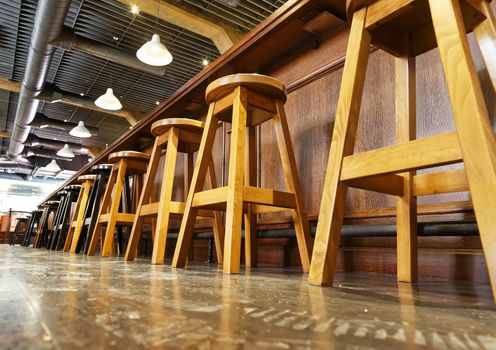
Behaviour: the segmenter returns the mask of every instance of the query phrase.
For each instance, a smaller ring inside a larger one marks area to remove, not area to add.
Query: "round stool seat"
[[[410,57],[415,57],[432,49],[437,47],[437,43],[428,0],[416,0],[393,16],[389,17],[384,12],[385,18],[375,18],[375,23],[368,25],[367,30],[372,33],[372,43],[381,49],[386,51],[397,57],[406,55]],[[479,4],[473,0],[461,0],[460,5],[466,31],[471,32],[476,25],[485,19],[484,15],[478,11]],[[387,0],[346,0],[346,14],[348,22],[351,24],[355,12],[365,7],[378,2],[375,16],[377,16],[377,12],[382,11],[383,6],[391,2]],[[422,37],[422,42],[415,45],[410,45],[408,40],[392,39],[395,38],[401,38],[406,33],[413,37]]]
[[[113,165],[111,164],[99,164],[91,167],[90,171],[93,173],[108,172],[110,172],[112,169]]]
[[[49,205],[57,205],[61,202],[57,201],[47,201],[46,204]]]
[[[96,175],[81,175],[83,176],[79,176],[77,179],[78,182],[83,182],[88,180],[93,181],[96,179]]]
[[[64,187],[64,190],[61,190],[57,192],[57,195],[62,196],[67,194],[67,192]]]
[[[207,103],[209,104],[214,101],[216,101],[226,96],[235,90],[239,86],[244,86],[250,90],[258,92],[263,95],[273,97],[281,100],[285,103],[286,99],[286,88],[281,82],[274,78],[268,76],[257,74],[236,74],[230,75],[218,79],[209,84],[206,90],[205,98]]]
[[[168,118],[159,120],[153,123],[151,127],[151,134],[156,137],[161,135],[167,132],[170,128],[174,127],[181,130],[189,131],[195,133],[202,134],[204,129],[205,123],[197,120],[186,118]]]
[[[64,189],[66,191],[70,191],[79,190],[81,189],[81,185],[67,185],[69,186],[65,186]]]
[[[115,152],[110,154],[107,160],[111,163],[116,163],[119,161],[124,158],[133,160],[137,161],[148,162],[150,158],[150,155],[142,152],[132,151],[122,151],[118,152]]]

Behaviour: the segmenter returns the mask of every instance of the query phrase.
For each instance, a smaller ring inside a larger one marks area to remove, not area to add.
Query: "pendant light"
[[[144,44],[136,53],[137,58],[144,63],[149,65],[156,66],[164,66],[169,64],[172,62],[173,58],[167,47],[160,42],[160,36],[156,33],[152,35],[152,39]],[[156,32],[158,31],[158,27],[159,11],[160,7],[159,0],[157,0],[157,11],[156,28]]]
[[[59,150],[56,154],[59,156],[68,158],[72,158],[75,156],[68,144],[65,144],[63,148]]]
[[[84,122],[83,121],[79,121],[78,125],[70,130],[69,134],[72,136],[82,138],[88,138],[92,136],[90,132],[85,126]]]
[[[122,107],[122,105],[118,98],[114,95],[113,90],[112,88],[107,88],[106,93],[97,98],[94,103],[98,107],[108,110],[120,110]]]
[[[58,164],[57,164],[55,160],[52,159],[50,163],[41,169],[52,172],[58,172],[62,170]]]

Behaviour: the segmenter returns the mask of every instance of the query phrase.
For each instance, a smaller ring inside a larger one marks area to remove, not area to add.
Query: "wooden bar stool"
[[[31,243],[31,239],[35,237],[36,231],[43,211],[41,210],[34,210],[31,214],[30,219],[29,217],[26,233],[24,237],[23,241],[21,245],[24,246],[28,247]]]
[[[117,224],[120,230],[123,225],[128,226],[132,225],[135,217],[134,208],[131,203],[130,178],[134,177],[133,185],[136,192],[140,194],[142,186],[141,176],[146,172],[150,155],[141,152],[131,151],[123,151],[110,154],[108,160],[113,166],[106,188],[99,211],[97,223],[93,232],[87,254],[91,256],[95,253],[101,234],[104,224],[106,227],[101,254],[102,257],[107,257],[111,255],[114,245],[114,232]]]
[[[90,192],[92,185],[96,178],[96,175],[82,175],[77,178],[77,182],[81,183],[81,188],[76,204],[67,234],[65,242],[63,252],[69,252],[71,245],[76,245],[79,238],[84,221],[84,215],[87,205]]]
[[[9,243],[11,245],[15,245],[16,243],[20,243],[21,239],[22,241],[24,237],[25,236],[28,224],[29,218],[17,218],[16,221],[15,229],[10,238]]]
[[[99,164],[91,167],[90,171],[96,176],[92,187],[84,214],[83,222],[80,234],[78,238],[74,238],[70,251],[73,253],[80,253],[81,249],[86,254],[88,250],[90,241],[89,236],[93,232],[96,225],[101,202],[106,185],[113,166],[112,164]]]
[[[52,213],[56,212],[60,202],[58,201],[47,201],[45,205],[42,205],[43,209],[39,223],[37,228],[36,233],[33,244],[33,248],[38,248],[47,246],[50,232],[49,227],[49,218]]]
[[[126,252],[125,259],[129,261],[134,260],[145,217],[151,216],[156,217],[156,224],[152,221],[155,228],[152,258],[152,264],[164,264],[166,241],[169,224],[169,216],[174,215],[182,215],[184,211],[184,203],[173,201],[172,196],[177,154],[179,152],[186,154],[184,190],[186,199],[191,179],[194,152],[198,150],[205,124],[196,120],[181,118],[171,118],[157,121],[151,125],[151,134],[156,137],[136,214]],[[220,212],[202,211],[200,216],[214,216],[213,230],[216,244],[218,262],[222,262],[223,227]],[[150,203],[152,198],[152,191],[163,149],[166,154],[162,178],[159,202]],[[215,172],[212,162],[208,166],[211,189],[217,187]],[[208,159],[212,159],[210,154]]]
[[[485,254],[494,295],[496,298],[496,140],[492,129],[477,73],[470,52],[466,33],[474,30],[491,77],[496,77],[496,39],[494,18],[487,0],[379,0],[375,1],[347,0],[347,16],[351,23],[351,31],[338,104],[309,278],[309,283],[317,285],[332,284],[335,270],[348,186],[397,195],[397,230],[398,280],[408,282],[417,281],[416,212],[416,196],[457,191],[470,190],[481,239]],[[353,155],[357,127],[366,69],[371,43],[396,56],[396,81],[397,145]],[[415,56],[438,46],[450,97],[456,131],[416,140],[415,91]],[[444,171],[430,174],[415,175],[414,170],[460,162],[464,163],[465,169]]]
[[[64,187],[59,206],[54,223],[50,240],[49,245],[49,249],[54,250],[58,250],[63,248],[63,242],[65,242],[66,236],[69,229],[70,223],[70,215],[73,203],[75,203],[79,195],[81,189],[81,185],[69,185]]]
[[[185,206],[184,215],[173,260],[173,267],[184,267],[186,262],[192,237],[194,223],[199,209],[226,210],[226,215],[223,268],[225,273],[239,273],[243,213],[245,213],[245,244],[246,266],[256,266],[256,214],[268,211],[274,211],[274,206],[284,210],[291,210],[303,269],[308,270],[312,243],[306,214],[303,205],[294,154],[284,109],[286,99],[285,86],[271,77],[254,74],[237,74],[221,78],[211,83],[206,89],[206,102],[210,105],[187,200]],[[256,187],[256,141],[255,126],[272,119],[281,158],[282,166],[288,192],[284,192]],[[207,168],[211,162],[211,152],[219,120],[232,124],[228,182],[227,186],[205,191],[203,189]]]

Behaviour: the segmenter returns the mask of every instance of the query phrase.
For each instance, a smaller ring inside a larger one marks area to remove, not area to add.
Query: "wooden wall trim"
[[[307,85],[340,69],[344,67],[344,64],[346,55],[344,54],[336,59],[307,74],[292,82],[286,85],[287,93],[289,94]],[[378,50],[375,46],[371,46],[370,53]]]

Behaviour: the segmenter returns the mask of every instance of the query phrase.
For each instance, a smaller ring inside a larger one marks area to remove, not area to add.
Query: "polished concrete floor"
[[[308,287],[305,275],[297,270],[278,268],[257,268],[239,275],[225,276],[215,266],[199,265],[191,266],[186,270],[175,270],[167,266],[151,266],[146,259],[128,264],[117,258],[88,257],[2,245],[0,249],[0,349],[282,349],[404,349],[409,348],[470,349],[496,349],[496,309],[493,303],[489,286],[463,283],[448,284],[437,281],[423,282],[414,286],[395,283],[394,277],[381,275],[352,273],[338,275],[335,288]]]

